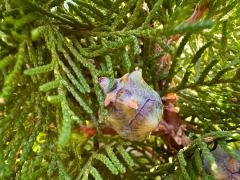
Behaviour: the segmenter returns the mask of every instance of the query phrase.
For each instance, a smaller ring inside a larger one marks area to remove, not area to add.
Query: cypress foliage
[[[115,178],[126,179],[152,179],[156,178],[175,179],[211,179],[220,170],[212,152],[217,143],[235,159],[239,161],[240,139],[239,130],[240,118],[240,56],[239,33],[240,21],[239,17],[240,7],[238,0],[224,1],[220,0],[184,1],[175,0],[171,1],[163,0],[93,0],[2,0],[0,4],[0,163],[0,179],[7,179],[111,179]],[[187,134],[192,140],[192,144],[177,152],[166,145],[158,135],[152,135],[143,142],[131,142],[115,136],[106,135],[102,132],[101,124],[98,120],[98,111],[101,110],[104,122],[107,125],[108,113],[104,106],[104,96],[98,83],[98,77],[106,76],[112,79],[134,70],[136,68],[141,68],[143,72],[143,77],[162,97],[170,93],[176,93],[179,98],[177,105],[180,109],[181,118],[187,123],[198,128],[188,129]],[[185,20],[190,17],[197,4],[201,5],[208,4],[208,10],[199,20],[189,23]],[[80,125],[94,125],[97,131],[95,137],[88,137],[80,131]],[[168,68],[161,69],[158,64],[158,60],[165,55],[171,55],[171,62]],[[168,43],[169,37],[179,36],[181,41]],[[203,160],[210,165],[209,174],[205,171]],[[162,79],[166,80],[163,88],[159,88],[158,82]],[[161,45],[161,53],[156,53],[156,45]],[[174,82],[174,86],[168,85]]]

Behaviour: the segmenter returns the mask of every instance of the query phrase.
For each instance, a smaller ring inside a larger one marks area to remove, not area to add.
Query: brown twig
[[[97,134],[97,131],[95,126],[91,125],[87,126],[88,125],[80,125],[80,131],[88,137],[91,137]],[[100,123],[100,127],[102,131],[102,134],[112,135],[116,135],[118,134],[115,130],[111,128],[106,126],[107,125],[101,124]]]
[[[178,109],[176,105],[177,99],[177,95],[172,93],[168,93],[166,96],[162,97],[163,102],[164,106],[164,121],[161,121],[158,128],[155,130],[154,134],[159,134],[162,139],[164,140],[167,145],[174,149],[178,150],[185,146],[189,145],[191,142],[190,140],[185,133],[187,129],[185,128],[190,127],[185,124],[184,124],[178,113],[179,113],[179,107]],[[197,4],[193,13],[185,22],[188,23],[192,23],[196,21],[203,16],[204,13],[208,10],[209,6],[209,1],[206,1],[206,3],[201,5]],[[171,64],[171,55],[169,54],[165,54],[167,55],[162,56],[157,63],[158,71],[163,71],[168,72],[170,68]],[[178,41],[180,37],[185,34],[177,34],[172,36],[171,36],[166,40],[166,44],[168,45],[174,41]],[[165,79],[163,79],[159,81],[159,87],[161,90],[165,82]],[[155,48],[157,53],[160,53],[162,49],[157,43]],[[172,82],[170,86],[175,86]],[[196,128],[191,126],[192,128],[190,129],[198,129]]]

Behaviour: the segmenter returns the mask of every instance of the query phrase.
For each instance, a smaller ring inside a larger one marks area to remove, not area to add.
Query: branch
[[[176,107],[176,104],[177,98],[176,94],[170,93],[163,97],[162,98],[164,106],[164,121],[161,121],[158,127],[155,131],[154,134],[158,134],[164,140],[167,145],[177,150],[178,150],[190,144],[191,142],[190,138],[185,134],[186,131],[190,126],[183,125],[183,122],[178,113],[179,111],[178,107]],[[193,13],[185,22],[186,23],[192,24],[193,23],[202,17],[204,13],[208,10],[209,6],[209,0],[207,0],[205,4],[199,5],[201,4],[197,4]],[[168,53],[161,57],[157,63],[158,71],[162,70],[165,72],[169,72],[171,65],[171,55]],[[166,44],[168,45],[170,44],[174,41],[178,41],[180,37],[185,34],[178,34],[171,36],[166,40]],[[159,81],[159,88],[162,89],[167,79],[163,79]],[[160,46],[161,45],[156,44],[155,49],[158,54],[163,50]],[[170,87],[171,85],[173,90],[174,84],[170,82]],[[193,129],[197,130],[197,128],[193,127],[190,128]],[[163,69],[160,68],[163,67]]]

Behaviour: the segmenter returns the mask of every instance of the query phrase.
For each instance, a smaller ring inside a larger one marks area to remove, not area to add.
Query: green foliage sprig
[[[240,160],[239,155],[236,150],[240,148],[239,124],[240,120],[239,111],[240,88],[239,83],[240,71],[239,62],[239,4],[237,0],[223,1],[218,0],[210,1],[202,0],[200,4],[209,3],[208,12],[199,20],[190,24],[185,22],[199,2],[194,0],[190,3],[186,1],[149,0],[145,1],[101,0],[90,1],[76,0],[66,2],[62,0],[20,0],[12,1],[7,0],[0,2],[0,140],[0,178],[5,179],[36,179],[41,178],[56,179],[60,177],[64,179],[102,179],[119,177],[123,179],[142,179],[147,178],[186,179],[209,178],[219,170],[211,149],[217,143],[235,159]],[[179,97],[178,105],[182,119],[186,122],[197,127],[198,131],[188,130],[188,134],[192,140],[192,145],[176,152],[165,145],[159,136],[151,136],[143,142],[129,142],[118,137],[103,135],[100,126],[104,121],[107,125],[108,113],[103,105],[104,97],[98,82],[99,77],[106,76],[112,79],[120,77],[124,74],[132,71],[136,68],[142,68],[145,81],[163,96],[171,92],[176,93]],[[79,131],[79,125],[90,125],[96,126],[97,133],[96,137],[87,137]],[[169,67],[159,72],[159,59],[167,54],[171,54]],[[169,38],[176,35],[181,36],[180,43],[165,43]],[[211,175],[206,173],[203,160],[207,161],[210,166]],[[159,88],[158,82],[165,78],[165,84],[163,89]],[[161,46],[161,52],[156,52],[156,44]],[[99,110],[101,111],[103,122],[99,122]],[[175,87],[169,87],[169,83],[174,83]]]

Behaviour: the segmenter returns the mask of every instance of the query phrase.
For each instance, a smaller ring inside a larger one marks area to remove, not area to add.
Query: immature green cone
[[[115,80],[113,87],[109,87],[110,81],[107,77],[102,77],[98,80],[105,94],[105,98],[104,105],[108,109],[109,113],[109,122],[111,127],[122,137],[131,140],[139,141],[144,140],[147,135],[148,135],[158,126],[159,122],[162,118],[163,110],[162,111],[163,106],[160,97],[143,79],[141,70],[137,70],[129,74],[125,74],[124,76],[120,78]]]

